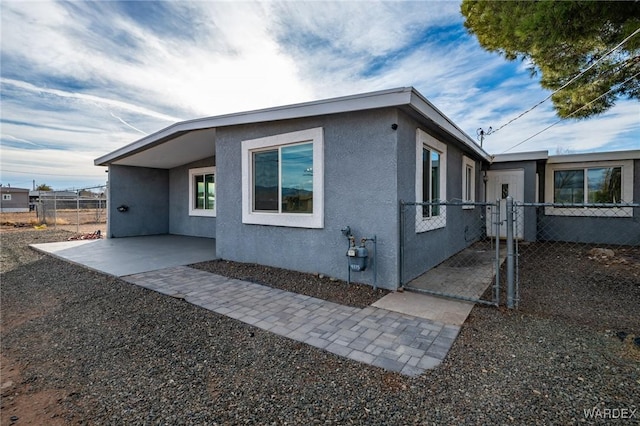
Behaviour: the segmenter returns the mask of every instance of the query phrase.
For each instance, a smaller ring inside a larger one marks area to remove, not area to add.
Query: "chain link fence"
[[[581,300],[582,296],[580,289],[595,288],[587,294],[601,294],[603,299],[618,296],[632,287],[640,287],[640,204],[583,204],[575,205],[563,204],[517,203],[514,210],[516,262],[515,274],[516,288],[521,289],[522,296],[516,294],[516,304],[521,297],[524,304],[535,305],[540,310],[553,304],[594,303],[595,301]],[[549,295],[554,295],[552,300]]]
[[[434,203],[412,202],[400,202],[400,267],[401,283],[407,290],[444,297],[493,305],[498,305],[500,294],[500,276],[498,272],[505,255],[504,244],[500,244],[499,236],[500,208],[498,203],[470,203],[440,202]]]
[[[640,287],[640,204],[578,204],[514,203],[511,197],[493,203],[434,203],[400,202],[400,282],[408,290],[444,297],[496,305],[504,303],[510,308],[518,308],[522,300],[544,312],[544,306],[594,302],[581,300],[580,287],[597,286],[595,293],[605,298]]]
[[[69,228],[75,227],[76,232],[81,232],[81,228],[85,225],[98,225],[97,229],[106,225],[107,215],[107,186],[97,186],[74,191],[44,191],[36,192],[30,204],[30,209],[35,210],[39,223],[54,227],[63,226]]]

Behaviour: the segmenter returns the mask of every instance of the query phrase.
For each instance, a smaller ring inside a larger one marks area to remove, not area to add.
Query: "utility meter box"
[[[349,261],[349,266],[351,270],[357,272],[366,270],[367,264],[368,252],[367,247],[361,246],[359,247],[352,247],[348,249],[347,254]]]

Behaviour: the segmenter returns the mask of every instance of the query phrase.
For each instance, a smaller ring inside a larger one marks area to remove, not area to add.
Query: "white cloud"
[[[464,34],[458,2],[355,1],[351,2],[181,2],[142,3],[37,1],[39,2],[1,2],[2,106],[2,169],[12,170],[27,164],[19,153],[42,162],[47,158],[61,163],[41,164],[37,170],[67,175],[71,167],[93,177],[102,170],[93,166],[93,159],[175,121],[388,88],[413,85],[473,138],[478,127],[499,126],[547,96],[522,62],[507,63],[502,57],[483,51],[473,37]],[[520,146],[517,150],[566,148],[578,151],[629,148],[640,149],[638,102],[624,101],[601,117],[586,121],[565,121]],[[484,148],[493,153],[500,153],[557,120],[548,102],[486,139]],[[85,162],[73,167],[69,160]]]

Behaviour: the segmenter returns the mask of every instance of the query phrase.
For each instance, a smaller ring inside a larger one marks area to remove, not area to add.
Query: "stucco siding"
[[[121,237],[164,234],[169,232],[169,195],[168,191],[169,179],[169,170],[113,165],[109,165],[109,195],[108,232],[109,237]],[[123,205],[128,207],[127,212],[119,212],[117,208]]]
[[[215,158],[211,157],[179,167],[174,168],[169,171],[169,233],[173,234],[191,236],[214,238],[216,237],[216,217],[189,216],[189,170],[193,168],[207,167],[215,165]],[[218,184],[216,174],[216,186]]]
[[[339,230],[349,225],[357,238],[377,236],[378,244],[377,286],[395,289],[397,273],[396,254],[397,250],[396,133],[390,126],[398,120],[396,108],[231,127],[217,129],[216,143],[217,173],[219,177],[217,225],[217,255],[224,259],[262,264],[306,272],[316,272],[347,280],[347,240]],[[324,138],[324,227],[320,229],[297,228],[242,224],[241,142],[245,140],[303,130],[322,126]],[[352,274],[352,280],[373,284],[373,268]],[[374,247],[369,244],[372,256]]]
[[[446,227],[423,232],[416,232],[416,207],[407,206],[403,215],[404,223],[402,267],[402,277],[403,285],[470,245],[474,240],[469,235],[477,235],[476,229],[482,226],[482,207],[465,210],[459,207],[446,207]],[[423,124],[404,114],[399,125],[402,133],[399,144],[398,159],[398,192],[401,200],[411,202],[420,201],[415,199],[416,171],[416,129],[420,128],[442,142],[447,142]],[[453,143],[447,143],[447,187],[446,200],[460,202],[462,198],[462,158],[465,153]],[[480,174],[481,162],[476,160],[476,197],[482,195]]]

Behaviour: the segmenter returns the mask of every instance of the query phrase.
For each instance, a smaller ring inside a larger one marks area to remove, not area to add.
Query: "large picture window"
[[[622,200],[622,167],[600,167],[598,168],[588,168],[576,170],[558,170],[554,172],[554,203],[620,203]]]
[[[322,128],[305,130],[242,142],[243,204],[243,223],[298,227],[323,228],[323,135]]]
[[[549,164],[547,169],[545,193],[546,199],[557,204],[621,204],[633,202],[633,161],[623,160],[621,161],[606,161],[594,162]],[[558,207],[545,208],[546,214],[555,215],[582,216],[604,214],[602,209],[592,208]],[[623,207],[614,214],[620,217],[631,215],[631,210]]]
[[[416,198],[419,202],[430,203],[439,203],[446,200],[446,155],[447,149],[446,145],[418,128],[416,138]],[[439,204],[420,205],[416,213],[416,233],[444,227],[446,226],[446,207]]]
[[[215,167],[208,167],[204,168],[189,169],[189,214],[192,216],[216,216],[216,201],[215,178]]]
[[[254,152],[252,156],[253,176],[253,190],[254,198],[253,211],[258,211],[284,213],[313,213],[313,143],[304,143],[279,147],[277,149]]]

